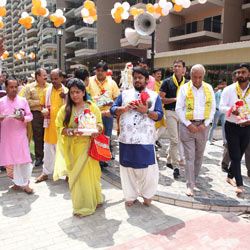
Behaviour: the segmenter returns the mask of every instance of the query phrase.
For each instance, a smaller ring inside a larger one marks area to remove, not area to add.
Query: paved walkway
[[[176,179],[173,178],[173,170],[167,167],[166,166],[166,151],[169,145],[169,141],[166,134],[161,141],[164,147],[157,152],[160,157],[159,163],[160,177],[157,194],[155,199],[170,204],[187,207],[207,210],[224,211],[250,211],[250,178],[247,177],[244,156],[242,163],[242,172],[243,176],[245,193],[237,197],[232,186],[225,182],[227,175],[221,171],[221,161],[223,152],[223,148],[221,137],[221,130],[219,127],[215,132],[215,140],[214,145],[207,144],[203,163],[198,180],[198,188],[195,189],[195,198],[185,196],[186,190],[184,167],[181,167],[181,174],[180,178]],[[117,138],[113,132],[113,142],[114,146],[115,160],[110,161],[110,166],[103,171],[103,177],[108,181],[120,187],[119,164],[119,151]]]
[[[40,174],[36,170],[31,181],[31,186],[35,191],[35,195],[28,195],[20,191],[9,190],[11,182],[4,174],[0,178],[0,250],[54,250],[116,249],[120,250],[125,249],[141,250],[146,249],[197,249],[201,250],[208,249],[224,250],[229,249],[249,249],[250,239],[248,235],[250,228],[249,222],[234,213],[216,213],[173,206],[154,201],[149,208],[138,202],[132,207],[125,207],[122,191],[105,181],[102,181],[103,194],[105,198],[103,206],[97,210],[95,214],[81,219],[72,216],[72,207],[68,184],[63,180],[54,183],[52,180],[34,185],[34,178]]]

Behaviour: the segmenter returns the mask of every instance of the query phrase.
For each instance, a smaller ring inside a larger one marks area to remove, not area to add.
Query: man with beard
[[[228,147],[229,154],[231,161],[230,166],[228,172],[227,182],[236,188],[235,191],[237,195],[243,192],[243,181],[241,173],[241,161],[242,157],[248,146],[250,139],[250,121],[239,123],[237,116],[239,115],[239,111],[233,108],[232,113],[230,117],[226,117],[225,130]],[[234,106],[237,100],[243,100],[245,106],[250,116],[250,89],[249,78],[250,74],[249,70],[250,68],[248,64],[241,64],[236,72],[236,76],[237,82],[225,88],[223,92],[221,97],[220,108],[220,112],[227,114],[231,107]],[[236,183],[233,180],[235,177]]]
[[[122,92],[115,101],[110,110],[112,115],[120,115],[119,157],[120,161],[120,171],[121,181],[125,199],[125,204],[129,206],[133,205],[137,198],[139,193],[141,193],[145,205],[150,205],[152,197],[153,197],[157,189],[159,174],[154,148],[155,140],[154,134],[155,130],[155,122],[162,119],[163,115],[162,104],[159,95],[155,92],[147,89],[147,81],[149,77],[149,73],[146,69],[139,67],[135,67],[133,71],[133,78],[134,88]],[[142,103],[142,95],[145,95],[149,97],[150,102]]]

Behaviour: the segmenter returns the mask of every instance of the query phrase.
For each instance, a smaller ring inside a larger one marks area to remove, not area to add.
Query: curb
[[[240,202],[233,200],[223,200],[213,199],[189,197],[187,196],[165,192],[157,191],[156,195],[153,198],[153,200],[157,201],[171,205],[183,207],[188,208],[208,211],[231,212],[250,212],[250,201],[240,201]],[[106,169],[102,169],[102,178],[106,181],[121,189],[121,183],[120,176],[118,176]]]

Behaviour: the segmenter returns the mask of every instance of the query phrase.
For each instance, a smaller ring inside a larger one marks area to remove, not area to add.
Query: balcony
[[[224,6],[224,1],[222,0],[207,0],[206,4],[200,4],[198,0],[194,0],[191,2],[191,6],[188,8],[187,9],[183,8],[181,12],[176,12],[172,9],[171,11],[170,9],[170,13],[181,16],[187,16],[194,15],[194,13],[199,13],[212,11],[215,9],[221,8],[221,10]]]
[[[240,41],[245,41],[250,40],[250,22],[248,22],[245,27],[244,25],[242,31],[242,36],[240,37]]]
[[[76,46],[80,44],[82,40],[81,38],[77,37],[69,37],[71,38],[67,38],[65,42],[66,42],[65,45],[67,47],[72,48],[76,48]]]
[[[65,0],[65,2],[68,2],[76,4],[82,4],[82,0]]]
[[[76,29],[79,24],[79,21],[81,20],[76,20],[66,23],[65,27],[65,31],[68,32],[69,32],[73,33]]]
[[[177,27],[171,28],[169,42],[195,42],[199,42],[215,40],[221,40],[222,38],[222,33],[221,35],[222,27],[222,23],[215,21],[209,21],[206,20],[202,21],[198,21],[190,23],[185,24]]]
[[[95,42],[87,43],[89,42],[85,42],[83,43],[78,46],[76,51],[75,52],[75,57],[78,57],[87,55],[91,55],[97,53],[97,47]]]
[[[250,13],[250,0],[245,0],[242,5],[242,10],[248,13]]]
[[[81,22],[77,27],[74,33],[76,37],[92,38],[96,36],[97,34],[97,32],[96,23],[92,24],[92,25],[84,23],[81,19]]]
[[[42,41],[42,49],[57,49],[57,42],[56,38],[49,38]]]

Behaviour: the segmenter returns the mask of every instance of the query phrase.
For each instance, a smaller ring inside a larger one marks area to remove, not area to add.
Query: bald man
[[[61,107],[65,102],[65,95],[68,91],[66,87],[62,83],[63,78],[62,71],[58,69],[51,70],[50,76],[52,84],[44,90],[43,95],[41,100],[42,110],[42,114],[44,117],[44,126],[45,130],[44,137],[44,159],[43,172],[36,180],[37,183],[48,179],[48,175],[53,173],[55,160],[57,140],[57,136],[55,122],[58,112]]]

